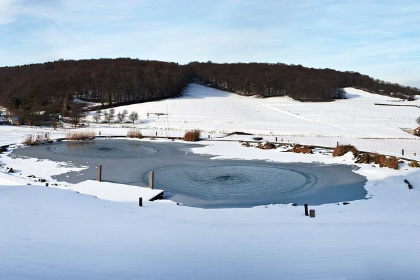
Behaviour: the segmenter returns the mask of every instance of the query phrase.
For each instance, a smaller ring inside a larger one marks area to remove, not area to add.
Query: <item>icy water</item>
[[[213,160],[207,155],[198,155],[191,152],[190,148],[198,145],[172,142],[137,141],[122,139],[105,139],[107,140],[65,142],[24,148],[15,150],[12,156],[21,156],[69,162],[77,166],[90,166],[86,170],[79,172],[71,172],[55,177],[59,180],[74,183],[96,178],[96,166],[101,163],[103,181],[142,186],[147,185],[149,170],[155,170],[155,188],[164,189],[166,198],[188,206],[207,208],[249,207],[271,204],[284,204],[291,203],[316,205],[363,199],[367,193],[363,186],[366,181],[364,177],[353,172],[354,166],[344,165],[328,165],[316,163],[273,163],[265,161],[235,160]]]

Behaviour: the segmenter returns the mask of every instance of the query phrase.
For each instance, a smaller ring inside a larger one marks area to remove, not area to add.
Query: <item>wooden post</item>
[[[312,209],[308,212],[310,212],[310,218],[315,218],[315,211],[316,210]]]
[[[277,142],[277,137],[275,137],[275,142]]]
[[[157,136],[158,132],[157,134],[157,130],[155,133],[155,136]]]
[[[308,213],[308,204],[304,204],[305,212],[305,216],[306,216],[310,215]]]
[[[101,173],[102,169],[102,167],[103,166],[99,165],[97,167],[97,181],[101,182],[101,176],[102,174],[101,175],[102,171]]]
[[[402,154],[404,157],[404,149],[402,149]]]
[[[142,197],[139,197],[139,207],[143,207],[142,202]]]
[[[337,140],[337,148],[339,146],[339,142]]]
[[[414,156],[416,156],[416,153],[414,151]]]
[[[153,189],[154,185],[154,171],[150,171],[149,174],[149,188],[152,189]]]

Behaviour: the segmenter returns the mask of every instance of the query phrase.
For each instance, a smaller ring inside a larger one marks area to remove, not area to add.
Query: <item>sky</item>
[[[194,61],[210,61],[220,63],[251,62],[286,63],[316,68],[328,68],[344,71],[356,71],[384,81],[406,85],[420,87],[420,1],[416,0],[338,0],[161,0],[0,0],[0,66],[11,66],[67,59],[89,59],[127,57],[140,59],[168,61],[184,64]]]

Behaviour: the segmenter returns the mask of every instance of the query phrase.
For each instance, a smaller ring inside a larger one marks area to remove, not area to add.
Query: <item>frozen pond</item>
[[[164,189],[166,198],[189,206],[207,208],[250,207],[259,205],[292,203],[316,205],[363,199],[367,193],[363,186],[366,181],[364,177],[353,172],[354,166],[344,165],[328,165],[316,163],[275,163],[264,161],[234,160],[212,160],[210,156],[193,154],[190,150],[195,144],[190,144],[171,142],[140,141],[123,139],[104,139],[106,140],[66,142],[24,148],[15,150],[12,156],[22,156],[70,162],[77,166],[90,166],[86,170],[79,172],[71,172],[55,177],[59,180],[74,183],[96,178],[96,166],[101,163],[103,170],[102,177],[104,181],[143,186],[147,185],[149,170],[155,170],[155,188]]]

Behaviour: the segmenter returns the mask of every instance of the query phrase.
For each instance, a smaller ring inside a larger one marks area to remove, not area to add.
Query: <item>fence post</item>
[[[102,168],[101,164],[100,166],[99,164],[97,167],[97,181],[101,182]]]
[[[402,154],[404,157],[404,149],[402,149]]]
[[[316,210],[312,209],[308,212],[310,212],[310,218],[315,218],[315,211]]]
[[[308,204],[304,204],[305,212],[305,216],[306,216],[310,215],[308,213]]]
[[[154,171],[150,171],[149,174],[149,188],[152,189],[154,188]]]
[[[142,197],[139,197],[139,207],[143,207],[142,202]]]

